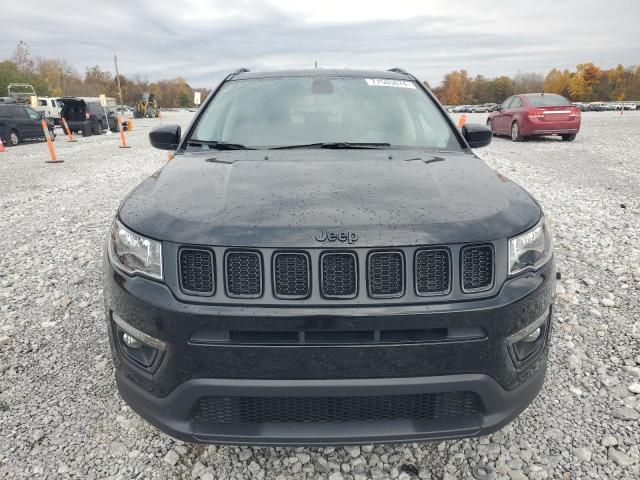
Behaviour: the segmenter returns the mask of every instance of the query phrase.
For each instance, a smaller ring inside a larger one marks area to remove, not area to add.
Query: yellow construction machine
[[[159,107],[154,95],[150,93],[141,93],[139,98],[136,103],[136,107],[134,113],[134,118],[155,118],[159,117]]]

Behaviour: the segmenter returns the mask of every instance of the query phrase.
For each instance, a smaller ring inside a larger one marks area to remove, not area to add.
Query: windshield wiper
[[[254,150],[241,144],[230,143],[219,141],[209,141],[192,139],[188,141],[188,146],[207,146],[211,149],[222,150]]]
[[[322,149],[374,149],[387,148],[392,145],[389,143],[373,143],[351,142],[321,142],[317,143],[282,146],[269,148],[273,150],[286,149],[304,149],[308,148],[313,149],[313,148]]]

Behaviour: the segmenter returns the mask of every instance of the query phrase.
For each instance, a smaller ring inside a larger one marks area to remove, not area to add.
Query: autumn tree
[[[621,101],[625,100],[626,92],[630,89],[630,85],[633,76],[631,72],[627,72],[620,63],[615,69],[609,70],[606,75],[602,75],[602,79],[606,81],[606,90],[608,93],[609,100]],[[604,90],[601,94],[605,93]]]
[[[471,81],[466,70],[462,70],[458,71],[454,71],[446,75],[442,83],[441,94],[443,98],[441,101],[448,104],[461,104],[471,100]]]
[[[68,89],[81,83],[81,79],[69,64],[62,60],[54,59],[44,59],[40,58],[36,60],[36,70],[39,77],[47,84],[50,94],[54,96],[63,96]]]
[[[515,84],[514,80],[509,77],[505,76],[500,76],[495,79],[492,84],[493,96],[494,102],[499,103],[503,101],[508,97],[515,94]]]
[[[86,91],[88,96],[97,96],[104,93],[108,96],[113,97],[117,95],[117,86],[110,72],[102,70],[99,65],[95,65],[86,69],[85,73],[84,84],[87,89]]]
[[[568,69],[566,69],[561,72],[554,68],[545,76],[543,87],[543,92],[556,93],[568,97],[569,95],[569,84],[571,79],[571,75]]]
[[[492,86],[492,82],[481,75],[478,75],[473,79],[471,87],[472,97],[472,102],[475,104],[479,104],[491,102],[493,97]]]
[[[544,78],[541,74],[537,73],[518,72],[513,78],[514,84],[514,90],[519,93],[535,93],[543,91]]]
[[[20,40],[12,56],[12,60],[16,65],[18,72],[23,75],[30,74],[34,73],[34,69],[35,65],[30,53],[30,49],[27,43],[21,40]]]
[[[594,101],[594,88],[598,83],[602,74],[601,70],[591,62],[583,64],[577,64],[576,71],[572,76],[569,85],[570,99],[576,101]]]

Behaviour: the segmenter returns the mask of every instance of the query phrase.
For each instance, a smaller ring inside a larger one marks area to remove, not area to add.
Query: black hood
[[[522,188],[489,168],[482,160],[469,153],[436,153],[411,151],[363,150],[291,150],[287,151],[211,151],[181,154],[141,184],[122,204],[119,214],[124,224],[135,231],[152,238],[181,243],[230,246],[286,247],[349,246],[348,242],[319,243],[316,238],[322,231],[355,233],[358,239],[350,246],[389,246],[456,243],[494,240],[515,235],[534,225],[540,219],[541,209]]]

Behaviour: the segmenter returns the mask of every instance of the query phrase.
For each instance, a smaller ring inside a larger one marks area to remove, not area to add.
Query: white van
[[[60,125],[60,118],[61,106],[56,98],[50,97],[38,97],[38,107],[35,109],[40,112],[44,112],[44,117],[52,121],[56,125]]]

